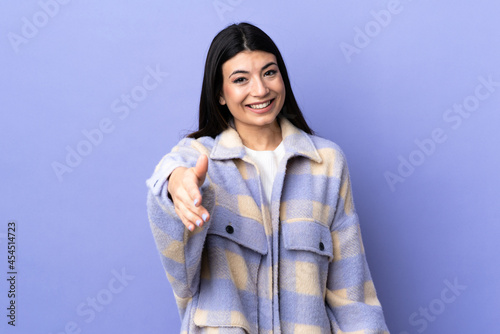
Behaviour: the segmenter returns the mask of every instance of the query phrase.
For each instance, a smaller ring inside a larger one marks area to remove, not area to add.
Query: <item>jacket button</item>
[[[230,234],[232,234],[234,232],[234,228],[230,225],[226,226],[226,232]]]
[[[325,248],[323,242],[321,242],[320,241],[319,246],[320,251],[324,251]]]

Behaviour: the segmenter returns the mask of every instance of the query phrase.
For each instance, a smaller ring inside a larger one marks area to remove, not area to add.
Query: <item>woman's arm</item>
[[[372,333],[388,333],[381,305],[377,297],[365,255],[358,218],[353,203],[348,169],[344,158],[343,163],[339,195],[334,218],[331,228],[334,250],[334,258],[329,267],[326,298],[329,314],[333,327],[336,331],[349,332],[359,332],[366,330]]]
[[[199,188],[204,182],[208,168],[208,158],[209,150],[196,140],[188,138],[184,138],[166,155],[162,159],[157,165],[153,174],[145,183],[154,195],[159,195],[164,188],[167,188],[167,198],[171,200],[178,215],[185,226],[193,232],[195,225],[200,226],[209,219],[209,212],[201,205],[202,199]]]
[[[176,170],[186,172],[195,165],[201,154],[209,153],[193,148],[192,140],[183,140],[168,154],[162,160],[155,170],[154,174],[147,182],[149,190],[147,198],[147,210],[150,224],[160,257],[168,278],[172,286],[181,315],[183,314],[192,297],[196,293],[199,284],[201,257],[206,234],[211,221],[209,221],[192,232],[186,228],[178,213],[173,201],[169,197],[168,189],[177,187],[171,186],[171,182],[182,182],[182,178],[178,179],[171,173]],[[208,214],[213,211],[214,203],[214,195],[211,189],[208,175],[201,185],[199,190],[201,198],[198,208],[204,208]],[[176,197],[176,189],[171,196]],[[180,173],[176,176],[185,175]]]

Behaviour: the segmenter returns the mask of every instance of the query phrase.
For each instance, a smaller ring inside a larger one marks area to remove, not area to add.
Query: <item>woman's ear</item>
[[[220,95],[219,98],[219,102],[221,105],[225,105],[226,103],[226,102],[222,95]]]

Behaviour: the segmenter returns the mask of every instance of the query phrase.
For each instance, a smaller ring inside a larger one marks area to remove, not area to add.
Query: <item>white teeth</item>
[[[271,101],[269,101],[264,103],[251,105],[249,106],[253,109],[262,109],[268,106],[269,104],[270,106]]]

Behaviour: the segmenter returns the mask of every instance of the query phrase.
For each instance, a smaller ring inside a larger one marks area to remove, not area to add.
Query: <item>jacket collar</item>
[[[286,156],[304,156],[316,162],[320,163],[322,160],[309,135],[304,132],[293,125],[289,120],[284,117],[279,117],[280,126],[282,131],[283,143],[285,148]],[[223,160],[239,158],[243,159],[246,154],[244,146],[238,133],[232,126],[230,126],[216,137],[214,145],[209,158],[216,160]]]

